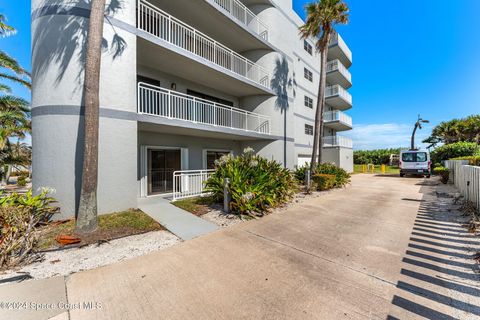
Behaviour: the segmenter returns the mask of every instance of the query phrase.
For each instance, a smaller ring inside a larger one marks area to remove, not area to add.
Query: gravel
[[[95,268],[142,255],[169,247],[181,241],[179,238],[167,231],[155,231],[126,237],[110,241],[99,245],[95,244],[80,248],[75,248],[46,252],[43,261],[34,263],[26,266],[16,271],[8,271],[0,275],[0,280],[29,274],[34,279],[41,279],[61,275],[65,276],[77,272]]]

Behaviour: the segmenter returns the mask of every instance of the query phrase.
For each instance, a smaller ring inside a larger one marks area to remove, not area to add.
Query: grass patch
[[[399,168],[395,166],[388,166],[387,164],[385,174],[399,174]],[[354,167],[354,173],[363,173],[363,165],[355,164]],[[381,165],[375,165],[375,168],[374,173],[377,174],[382,174],[381,169]],[[366,173],[371,173],[371,171],[370,171]]]
[[[98,229],[90,234],[81,236],[82,241],[79,245],[85,245],[102,241],[108,241],[113,239],[152,231],[165,230],[161,225],[149,216],[140,210],[136,209],[130,209],[122,212],[100,215]],[[55,239],[59,235],[75,235],[75,219],[72,220],[53,222],[39,229],[40,235],[38,249],[43,250],[59,246]]]
[[[215,201],[210,197],[194,197],[178,200],[171,203],[174,205],[197,216],[200,216],[210,211],[210,207]]]

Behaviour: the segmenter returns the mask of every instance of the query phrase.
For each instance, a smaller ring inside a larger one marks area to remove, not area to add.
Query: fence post
[[[229,191],[230,180],[229,178],[225,178],[224,181],[224,210],[226,213],[230,213],[230,206],[229,206],[231,199],[231,195]]]
[[[310,169],[307,169],[305,173],[305,181],[306,189],[307,193],[309,193],[311,188],[311,173]]]

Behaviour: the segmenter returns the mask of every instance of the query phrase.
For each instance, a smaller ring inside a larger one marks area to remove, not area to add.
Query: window
[[[313,126],[306,124],[305,125],[305,134],[308,135],[313,135]]]
[[[427,160],[427,154],[424,152],[413,153],[409,152],[411,153],[402,153],[402,162],[426,162]]]
[[[222,156],[230,154],[230,151],[220,151],[206,150],[206,168],[209,169],[214,169],[215,165],[215,161],[220,159]]]
[[[306,68],[304,68],[304,75],[305,79],[310,80],[308,81],[313,82],[313,75],[311,71]]]
[[[305,96],[304,99],[304,105],[307,107],[312,109],[313,107],[313,99],[307,96]]]
[[[309,44],[307,40],[304,40],[304,50],[308,52],[311,56],[312,54],[312,45],[310,43]]]

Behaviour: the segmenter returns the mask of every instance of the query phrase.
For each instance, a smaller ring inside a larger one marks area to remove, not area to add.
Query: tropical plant
[[[0,194],[0,270],[14,267],[34,261],[40,257],[35,251],[36,246],[38,242],[38,234],[37,229],[40,224],[49,220],[51,216],[57,212],[58,208],[51,205],[55,200],[48,195],[51,190],[44,189],[38,195],[33,196],[31,190],[25,194],[20,194],[14,193],[7,195]]]
[[[454,143],[446,144],[436,148],[431,153],[431,158],[433,163],[438,163],[444,160],[448,160],[454,158],[470,156],[480,155],[480,145],[474,142],[456,142]]]
[[[19,148],[11,142],[11,138],[17,138],[17,144],[20,144],[19,140],[24,138],[27,132],[31,130],[29,103],[25,100],[11,94],[11,87],[5,83],[0,83],[0,164],[2,169],[20,162],[26,162],[23,156],[20,158],[18,152]],[[0,49],[0,80],[5,80],[18,83],[30,89],[29,73],[19,65],[17,61]],[[15,32],[15,29],[5,23],[5,17],[0,14],[0,36],[7,36]],[[10,170],[3,170],[4,174]]]
[[[76,223],[76,231],[80,233],[86,233],[94,231],[98,225],[97,198],[98,172],[98,150],[99,128],[99,88],[103,32],[105,5],[106,0],[92,0],[91,3],[87,42],[86,47],[84,88],[85,113],[84,111],[84,140],[82,180],[79,205]]]
[[[328,163],[318,164],[315,170],[315,174],[328,174],[333,175],[335,176],[335,180],[334,187],[337,188],[343,187],[349,183],[350,183],[350,181],[351,175],[346,171],[342,168],[339,167],[334,164]]]
[[[318,39],[316,42],[316,49],[320,54],[320,65],[321,69],[319,83],[317,102],[315,117],[315,123],[313,143],[312,158],[310,164],[311,171],[316,167],[317,161],[317,151],[318,153],[318,163],[322,163],[323,131],[324,122],[323,118],[325,107],[326,68],[329,44],[332,36],[335,32],[334,26],[337,24],[344,24],[348,23],[348,15],[349,7],[341,0],[321,0],[310,3],[306,7],[307,18],[304,25],[299,28],[301,39]]]
[[[232,212],[245,215],[262,214],[270,209],[285,203],[292,198],[297,188],[297,184],[293,175],[290,170],[286,169],[278,162],[268,160],[260,156],[254,154],[252,149],[246,148],[241,156],[234,157],[228,154],[216,161],[215,168],[215,172],[210,176],[205,185],[205,190],[211,193],[216,201],[223,201],[225,179],[229,179],[228,190],[231,196],[230,208]]]
[[[447,184],[449,179],[449,173],[450,173],[449,169],[446,168],[442,166],[438,166],[433,169],[433,174],[436,175],[440,176],[441,180],[442,183]]]
[[[441,143],[445,144],[449,144],[457,142],[471,142],[480,143],[480,115],[473,115],[460,119],[453,119],[449,121],[441,122],[440,124],[433,128],[431,135],[422,142],[435,146]]]
[[[322,191],[328,190],[334,188],[336,183],[336,176],[332,174],[324,174],[318,173],[313,175],[312,179],[317,189],[317,190]]]

